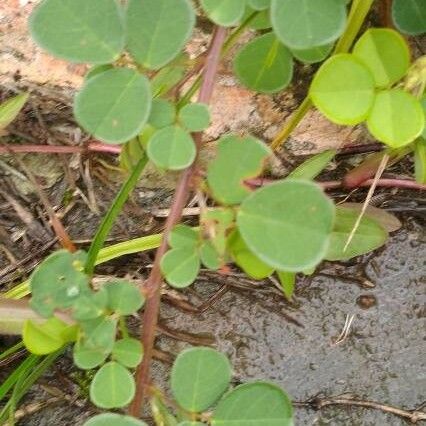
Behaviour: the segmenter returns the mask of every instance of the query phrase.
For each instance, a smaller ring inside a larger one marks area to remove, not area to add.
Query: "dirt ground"
[[[379,410],[340,405],[317,410],[319,402],[338,396],[376,401],[405,409],[420,409],[426,398],[425,349],[425,224],[426,198],[422,192],[386,189],[378,191],[373,203],[396,214],[403,224],[382,250],[344,264],[322,264],[313,277],[298,280],[295,301],[288,303],[271,281],[256,283],[247,280],[236,270],[227,278],[204,270],[194,287],[182,293],[169,292],[163,302],[157,348],[161,361],[156,361],[154,368],[155,380],[166,388],[170,364],[177,353],[188,345],[211,345],[224,351],[233,362],[235,384],[250,379],[267,379],[282,385],[295,400],[296,425],[405,425],[405,420]],[[26,19],[36,1],[3,0],[0,5],[0,101],[20,90],[31,91],[30,100],[19,118],[1,139],[2,143],[60,145],[74,146],[86,143],[88,139],[75,124],[70,106],[73,92],[81,84],[84,67],[69,66],[42,53],[28,39]],[[85,153],[64,155],[25,154],[21,159],[34,175],[78,247],[86,248],[124,177],[115,155]],[[0,292],[27,278],[35,265],[58,246],[41,202],[19,162],[12,155],[0,155]],[[295,81],[290,90],[275,96],[256,95],[238,85],[230,73],[230,64],[226,63],[221,70],[212,105],[213,123],[206,135],[207,146],[214,150],[214,140],[226,132],[251,133],[269,142],[303,98],[313,68],[301,66],[297,68]],[[24,408],[35,408],[31,416],[20,411],[22,426],[79,425],[95,411],[86,398],[88,376],[74,369],[65,355],[24,400]],[[144,176],[108,239],[109,244],[160,231],[164,222],[160,211],[169,207],[172,188],[176,178],[150,174]],[[270,172],[279,177],[304,159],[303,155],[328,148],[371,141],[362,127],[350,130],[331,124],[315,112],[310,112],[279,155],[278,165]],[[120,258],[97,269],[99,275],[146,277],[152,262],[152,252]],[[338,179],[365,156],[339,156],[322,177],[324,181]],[[409,158],[385,171],[387,176],[412,177],[413,165]],[[363,201],[366,189],[351,191],[336,190],[329,193],[336,200]],[[202,312],[189,314],[175,298],[198,307],[218,292],[218,297]],[[205,48],[206,36],[200,29],[188,49],[195,55]],[[348,318],[354,317],[348,338],[338,345],[334,344]],[[0,367],[0,382],[16,364],[16,360]],[[0,351],[12,343],[13,339],[0,337]]]

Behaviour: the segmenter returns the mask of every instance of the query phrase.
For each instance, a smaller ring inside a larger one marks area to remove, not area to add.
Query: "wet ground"
[[[220,305],[200,317],[190,317],[168,310],[162,313],[175,328],[213,333],[218,342],[218,347],[229,355],[233,363],[237,380],[269,379],[284,387],[294,400],[301,401],[318,395],[328,396],[349,393],[364,399],[374,400],[400,407],[415,408],[426,400],[425,338],[425,271],[426,245],[422,242],[421,228],[412,222],[410,226],[398,232],[378,255],[371,258],[365,266],[366,277],[376,286],[368,291],[353,282],[320,275],[299,285],[296,296],[299,307],[290,314],[303,324],[303,328],[291,324],[272,310],[280,308],[279,304],[255,292],[252,300],[230,291],[221,301]],[[406,423],[398,418],[373,410],[340,407],[325,409],[319,413],[296,407],[296,425],[401,425]],[[348,339],[337,345],[333,344],[343,328],[346,315],[355,315]],[[354,266],[343,269],[344,276],[351,276],[358,268]],[[377,303],[369,308],[360,302],[375,299]],[[209,283],[202,283],[196,288],[207,287]],[[260,300],[262,307],[255,301]]]
[[[164,303],[162,311],[162,324],[176,330],[189,331],[195,335],[194,339],[215,340],[216,346],[230,357],[234,366],[234,382],[258,379],[271,380],[285,388],[295,401],[305,401],[313,397],[329,397],[343,394],[407,409],[418,408],[426,399],[425,336],[425,269],[426,249],[424,229],[419,221],[411,219],[405,221],[404,228],[393,235],[387,246],[374,255],[357,262],[337,268],[324,265],[315,277],[299,281],[293,306],[284,302],[272,284],[267,282],[251,290],[246,289],[244,279],[234,276],[228,280],[228,291],[203,314],[189,314]],[[330,425],[349,426],[406,425],[406,421],[378,410],[338,406],[315,411],[305,407],[295,407],[296,425]],[[20,426],[80,425],[91,410],[85,405],[79,407],[65,401],[58,405],[47,408],[19,422]],[[192,300],[205,300],[224,284],[223,278],[204,274],[189,296]],[[157,346],[170,353],[177,353],[188,344],[162,335]],[[168,365],[156,362],[154,368],[157,380],[165,386],[169,369]],[[340,344],[334,344],[342,329],[347,315],[354,317],[348,337]],[[58,382],[57,371],[71,377],[69,367],[64,363],[59,365],[52,377],[54,382]],[[30,400],[46,400],[46,395],[38,388]],[[288,315],[297,320],[303,327],[287,321]],[[365,279],[372,283],[369,288],[361,286]]]

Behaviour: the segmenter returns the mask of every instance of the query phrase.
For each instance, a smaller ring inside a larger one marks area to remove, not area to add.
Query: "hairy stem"
[[[144,347],[144,359],[138,367],[136,374],[136,393],[129,409],[130,414],[136,417],[140,415],[150,377],[150,366],[153,354],[156,327],[158,320],[161,292],[162,276],[160,266],[160,262],[168,247],[168,237],[172,229],[180,219],[189,194],[190,185],[197,169],[196,159],[193,164],[183,172],[177,185],[169,216],[166,222],[161,244],[156,253],[154,263],[149,277],[145,285],[146,297],[146,302],[143,316],[141,340]],[[199,102],[208,104],[211,98],[215,79],[221,55],[221,51],[226,35],[226,28],[218,27],[215,32],[209,50],[203,74],[203,79],[198,99]],[[194,137],[198,150],[201,145],[201,133],[195,133]]]
[[[65,154],[84,153],[88,151],[115,154],[119,154],[121,151],[121,146],[104,144],[100,142],[93,141],[86,146],[73,146],[39,145],[16,145],[10,144],[6,146],[0,146],[0,154],[15,153],[24,153],[57,154]]]

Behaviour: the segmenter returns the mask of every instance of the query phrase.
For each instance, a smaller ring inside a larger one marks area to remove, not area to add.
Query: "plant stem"
[[[308,95],[292,115],[271,143],[271,148],[275,151],[287,140],[290,135],[302,120],[312,106],[312,102]]]
[[[91,142],[86,146],[72,146],[38,145],[16,145],[10,144],[6,146],[0,146],[0,154],[15,153],[24,153],[57,154],[65,154],[84,153],[88,151],[115,154],[119,154],[121,151],[121,145],[110,145],[99,142]]]
[[[88,251],[88,256],[85,265],[85,272],[89,275],[93,274],[99,252],[102,248],[109,233],[117,217],[121,211],[130,193],[136,185],[143,170],[148,162],[148,158],[145,154],[138,162],[128,178],[121,188],[107,213],[104,217],[96,233]]]
[[[144,349],[144,359],[138,367],[136,374],[136,393],[129,409],[131,415],[138,417],[142,409],[146,392],[150,377],[150,366],[153,353],[155,336],[158,319],[161,295],[162,274],[160,267],[160,262],[168,247],[168,237],[172,229],[179,220],[188,197],[191,183],[197,169],[197,158],[192,165],[183,172],[177,185],[169,217],[166,222],[161,244],[156,253],[153,267],[145,286],[146,294],[146,302],[143,317],[142,333],[141,338]],[[203,80],[198,99],[199,102],[209,104],[213,90],[214,82],[221,56],[221,51],[226,35],[226,28],[218,27],[215,31],[209,50],[203,74]],[[194,138],[198,151],[201,145],[201,133],[195,133]]]
[[[374,1],[375,0],[353,0],[353,1],[349,15],[346,29],[344,33],[337,43],[333,51],[333,55],[340,53],[348,52],[366,17]],[[312,106],[312,102],[307,95],[299,106],[285,125],[279,132],[271,143],[272,150],[276,150],[287,140],[289,136],[303,119]]]
[[[223,59],[229,51],[235,44],[240,36],[247,27],[255,18],[259,12],[254,12],[245,19],[229,36],[223,44],[220,58]],[[177,105],[178,109],[189,103],[192,97],[200,87],[203,75],[199,74],[190,87],[182,96]]]

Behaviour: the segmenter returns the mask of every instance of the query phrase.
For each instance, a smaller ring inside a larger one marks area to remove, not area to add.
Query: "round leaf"
[[[177,56],[191,35],[195,22],[195,15],[193,7],[189,0],[130,0],[127,9],[127,44],[130,54],[134,57],[137,62],[150,69],[159,69],[165,65]]]
[[[162,258],[161,263],[161,269],[168,283],[172,286],[178,288],[183,288],[188,286],[194,282],[198,274],[200,267],[200,260],[196,251],[191,248],[177,248],[168,251]]]
[[[235,136],[224,136],[218,143],[218,149],[216,158],[210,162],[208,169],[207,179],[210,188],[215,199],[222,204],[238,204],[251,193],[244,184],[244,180],[258,175],[262,170],[263,163],[270,154],[269,148],[259,140],[249,136],[242,138]]]
[[[250,251],[238,232],[237,230],[229,237],[229,251],[235,263],[250,277],[254,279],[259,280],[267,278],[274,272],[274,268],[266,264],[262,261]]]
[[[264,426],[293,426],[293,412],[291,403],[286,393],[277,386],[266,382],[256,382],[245,384],[238,386],[226,395],[219,403],[213,413],[212,422],[212,426],[245,426],[249,425]]]
[[[185,106],[180,110],[179,114],[179,118],[183,127],[187,129],[192,132],[201,131],[207,128],[210,124],[210,113],[207,105],[200,103],[193,103]]]
[[[99,407],[107,409],[125,407],[132,399],[135,392],[135,383],[132,375],[127,369],[116,362],[108,362],[99,369],[92,380],[90,387],[90,398],[93,403]]]
[[[109,317],[100,317],[95,319],[81,322],[83,344],[85,348],[90,348],[95,349],[107,354],[111,352],[115,340],[116,330],[116,326],[117,320]]]
[[[140,291],[136,286],[125,280],[116,280],[106,284],[106,289],[108,293],[108,305],[110,309],[121,315],[131,315],[138,311],[142,306],[144,302],[144,299]]]
[[[213,270],[218,270],[222,264],[222,260],[219,254],[213,244],[209,239],[203,242],[200,248],[200,257],[201,261],[206,268]]]
[[[333,0],[272,0],[271,9],[271,18],[274,31],[279,39],[287,46],[292,49],[308,49],[317,46],[325,45],[334,41],[342,34],[345,27],[346,19],[346,6],[344,2]]]
[[[121,415],[113,413],[103,413],[91,418],[85,422],[83,426],[147,426],[146,423],[133,417]]]
[[[76,366],[82,369],[87,369],[87,370],[95,368],[103,364],[110,352],[102,348],[98,347],[93,347],[84,343],[84,342],[77,342],[74,347],[73,354],[73,359]]]
[[[80,125],[88,132],[107,143],[124,143],[139,134],[148,118],[151,106],[151,96],[149,83],[146,77],[129,68],[115,68],[101,73],[87,80],[75,98],[74,109],[75,116]]]
[[[30,320],[25,321],[22,335],[25,346],[31,353],[38,355],[45,355],[54,352],[64,346],[68,342],[64,337],[64,333],[70,326],[54,316],[43,323],[40,324]]]
[[[212,21],[218,25],[226,27],[232,26],[238,23],[243,16],[246,4],[246,0],[201,0],[200,2],[201,6],[211,21]]]
[[[162,99],[154,99],[152,103],[151,112],[148,120],[149,124],[158,129],[161,128],[172,125],[175,120],[175,114],[176,116],[174,105],[170,102],[166,100]]]
[[[159,167],[170,170],[181,170],[191,165],[195,158],[196,154],[196,148],[192,137],[184,130],[178,126],[169,126],[157,131],[150,140],[148,145],[147,152],[150,159],[152,161]]]
[[[356,222],[359,215],[358,211],[338,206],[336,210],[336,219],[331,237],[330,244],[327,252],[326,259],[331,261],[344,260],[348,260],[352,258],[372,251],[381,246],[386,242],[388,235],[386,231],[375,221],[364,216],[351,242],[345,251],[343,251],[350,234]]]
[[[191,412],[200,412],[205,410],[215,403],[219,397],[223,394],[230,384],[231,374],[231,366],[229,361],[225,355],[213,349],[205,347],[198,347],[189,349],[182,352],[177,357],[172,369],[171,378],[171,387],[173,395],[179,405],[183,408]]]
[[[131,368],[135,367],[142,361],[143,351],[141,343],[137,340],[133,338],[125,338],[115,342],[112,352],[112,355],[115,360],[125,366]]]
[[[411,35],[419,35],[426,32],[426,2],[423,0],[393,0],[392,5],[392,16],[396,27],[402,32]]]
[[[314,63],[321,62],[326,58],[327,58],[333,48],[333,44],[332,43],[325,45],[321,46],[313,47],[309,49],[292,49],[291,51],[295,58],[300,61],[304,63],[310,64]]]
[[[30,30],[33,38],[39,46],[56,56],[73,62],[104,63],[114,62],[119,56],[124,46],[124,28],[119,3],[114,0],[71,0],[44,0],[34,11],[30,18]]]
[[[425,117],[420,102],[412,95],[400,89],[393,89],[380,92],[376,96],[374,104],[367,120],[367,127],[371,134],[377,139],[393,148],[398,148],[406,145],[410,143],[422,133],[425,123]]]
[[[312,82],[310,89],[310,96],[315,106],[330,120],[338,124],[350,125],[354,125],[361,122],[366,119],[374,101],[374,80],[373,76],[366,66],[352,55],[348,54],[339,54],[330,58],[324,63],[316,74]]]
[[[84,294],[78,299],[78,303],[75,303],[73,313],[73,318],[79,321],[83,320],[87,320],[96,318],[103,314],[107,304],[108,296],[106,291],[102,286],[97,292],[91,291]]]
[[[80,251],[75,253],[71,253],[66,250],[59,250],[46,258],[34,271],[30,279],[30,285],[32,294],[31,307],[39,314],[46,317],[51,317],[55,309],[61,308],[62,309],[70,308],[82,295],[90,291],[88,283],[88,278],[84,272],[84,262],[86,258],[86,254]]]
[[[241,235],[248,247],[253,253],[267,264],[277,269],[297,272],[317,265],[325,255],[328,245],[334,217],[334,205],[318,186],[308,181],[296,180],[285,180],[267,186],[256,191],[243,201],[237,216],[237,224]]]
[[[195,248],[198,243],[199,235],[197,231],[187,225],[179,224],[174,227],[171,232],[169,238],[169,245],[173,248]]]
[[[376,86],[381,87],[386,87],[391,85],[401,79],[407,73],[410,63],[410,57],[409,48],[406,42],[402,36],[394,30],[382,28],[374,28],[366,31],[357,42],[353,50],[353,54],[363,62],[367,66],[374,76]]]
[[[251,89],[260,92],[270,93],[279,91],[286,87],[290,82],[293,74],[293,61],[290,51],[275,37],[273,33],[269,33],[256,38],[248,43],[240,50],[235,59],[234,66],[235,73],[242,83]]]

